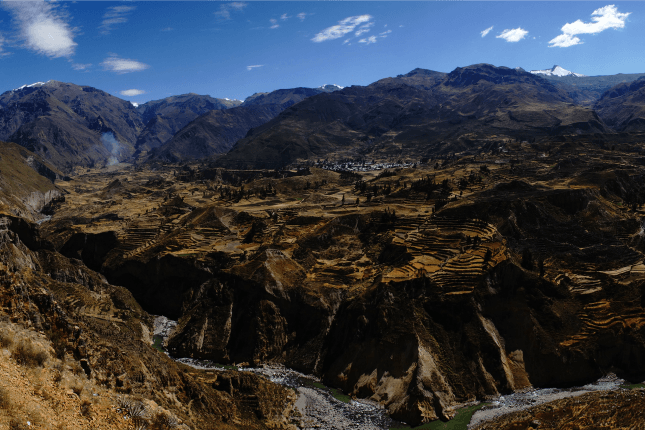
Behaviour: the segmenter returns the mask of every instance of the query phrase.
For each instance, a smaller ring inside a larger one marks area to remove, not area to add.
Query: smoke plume
[[[112,132],[106,132],[101,135],[101,140],[105,148],[110,151],[112,155],[108,160],[108,166],[114,165],[119,162],[118,157],[123,149],[121,144],[117,140]]]

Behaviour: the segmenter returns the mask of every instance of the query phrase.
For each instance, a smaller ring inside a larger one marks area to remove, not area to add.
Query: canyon
[[[642,106],[643,78],[620,83],[589,102],[599,88],[579,87],[587,101],[580,104],[562,85],[520,70],[474,64],[447,74],[420,69],[364,87],[280,90],[253,96],[242,102],[186,95],[135,107],[107,98],[124,114],[115,120],[83,104],[83,121],[67,111],[102,95],[84,87],[56,82],[3,95],[2,118],[15,118],[21,102],[51,113],[17,127],[14,120],[5,120],[3,132],[17,142],[0,142],[0,221],[1,317],[7,331],[39,344],[49,359],[42,366],[52,398],[44,400],[53,414],[90,402],[96,415],[115,421],[133,417],[132,402],[146,404],[145,425],[153,425],[153,415],[172,417],[174,425],[197,429],[288,429],[348,425],[402,428],[454,422],[466,410],[517,393],[585,386],[611,374],[624,381],[608,390],[567,397],[478,420],[473,428],[546,428],[585,424],[596,412],[612,428],[630,427],[639,414],[607,414],[607,408],[626,410],[642,397],[637,384],[645,379],[645,269]],[[66,402],[52,400],[66,392],[56,373],[83,381],[104,403],[79,395]],[[123,152],[66,139],[67,125],[100,141],[110,132]],[[66,113],[55,149],[39,126]],[[373,411],[349,421],[338,398]],[[22,405],[12,417],[2,412],[0,420],[28,419],[34,411]],[[5,372],[19,379],[19,362],[10,357]],[[3,346],[3,356],[18,357],[17,340]],[[160,332],[156,321],[177,321]],[[81,428],[70,414],[68,427]],[[58,425],[47,417],[39,425]]]

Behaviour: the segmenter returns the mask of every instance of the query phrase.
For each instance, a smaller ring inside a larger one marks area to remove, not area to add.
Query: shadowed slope
[[[417,157],[462,150],[472,146],[472,140],[493,135],[525,140],[535,137],[565,134],[574,134],[604,131],[603,123],[592,110],[576,106],[568,95],[545,80],[532,74],[502,67],[482,64],[456,69],[448,75],[432,72],[414,71],[407,75],[382,80],[366,87],[351,87],[329,94],[322,94],[309,98],[287,110],[273,120],[255,130],[237,144],[219,163],[223,166],[234,168],[276,168],[300,160],[326,158],[332,154],[337,158],[350,157],[363,157],[367,155]]]
[[[206,158],[212,155],[226,152],[233,146],[236,141],[245,136],[250,129],[261,125],[277,115],[281,109],[276,104],[266,106],[244,106],[223,110],[214,110],[196,119],[182,129],[167,143],[151,153],[151,159],[175,162],[190,159],[197,159]]]
[[[191,93],[148,102],[138,106],[137,110],[141,113],[143,122],[147,124],[137,139],[136,146],[137,151],[147,151],[160,146],[168,141],[182,128],[197,117],[210,111],[231,108],[239,105],[243,102],[236,100],[230,100],[213,98],[207,95],[199,95]]]
[[[137,135],[143,127],[140,117],[135,108],[128,102],[91,87],[81,86],[55,81],[49,81],[41,85],[3,93],[0,97],[0,139],[13,141],[29,149],[63,170],[71,170],[77,165],[88,166],[105,163],[112,157],[116,159],[123,159],[132,154]],[[102,139],[103,133],[109,133],[119,144],[107,143]]]
[[[596,103],[595,108],[603,119],[619,131],[632,132],[641,131],[645,130],[645,76],[631,83],[620,84],[607,91],[600,100]]]
[[[56,169],[50,166],[40,157],[14,143],[0,142],[0,211],[25,217],[30,219],[48,203],[54,198],[61,194],[54,184],[54,180],[62,178],[62,174]]]

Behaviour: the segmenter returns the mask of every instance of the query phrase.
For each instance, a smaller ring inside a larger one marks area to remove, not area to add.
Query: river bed
[[[246,367],[237,370],[263,375],[273,382],[294,389],[299,395],[295,406],[301,415],[298,425],[301,430],[319,429],[334,430],[352,429],[369,430],[384,430],[407,427],[405,424],[391,419],[384,408],[372,401],[351,399],[334,389],[325,387],[318,378],[312,375],[306,375],[280,365],[265,365],[256,368]],[[593,383],[578,387],[562,389],[554,388],[530,389],[486,400],[487,405],[475,412],[468,425],[469,429],[497,417],[563,398],[578,396],[595,391],[609,391],[618,389],[626,382],[611,373]],[[164,317],[156,317],[154,327],[154,337],[164,344],[177,323]],[[211,361],[188,358],[172,358],[177,361],[195,368],[202,369],[222,368],[222,366]]]
[[[314,429],[337,430],[350,429],[373,430],[384,430],[405,425],[391,419],[385,410],[378,403],[367,400],[355,400],[346,398],[347,402],[337,399],[334,395],[342,398],[346,397],[336,390],[324,386],[318,377],[306,375],[279,365],[266,365],[256,368],[238,368],[242,372],[250,372],[265,376],[272,382],[292,388],[298,393],[296,407],[302,416],[298,427],[304,430]],[[218,368],[219,366],[208,361],[188,358],[178,358],[177,361],[195,368],[204,369]]]
[[[562,389],[551,388],[531,389],[506,395],[503,395],[491,400],[489,405],[475,412],[472,417],[468,426],[469,429],[486,421],[504,415],[520,411],[538,405],[565,398],[578,396],[595,391],[609,391],[619,389],[621,385],[625,384],[624,380],[617,377],[613,374],[609,374],[591,384],[583,385],[585,386]]]

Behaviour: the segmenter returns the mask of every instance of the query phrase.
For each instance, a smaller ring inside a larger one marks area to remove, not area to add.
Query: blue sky
[[[140,103],[169,96],[191,92],[219,97],[243,99],[253,93],[293,87],[315,87],[324,84],[365,85],[385,77],[406,73],[417,67],[446,72],[458,67],[483,62],[499,66],[522,67],[528,70],[549,68],[556,64],[574,72],[592,75],[645,72],[645,2],[424,2],[299,2],[240,2],[157,2],[153,1],[135,2],[1,2],[0,6],[0,92],[35,82],[51,79],[96,87],[122,98]]]

